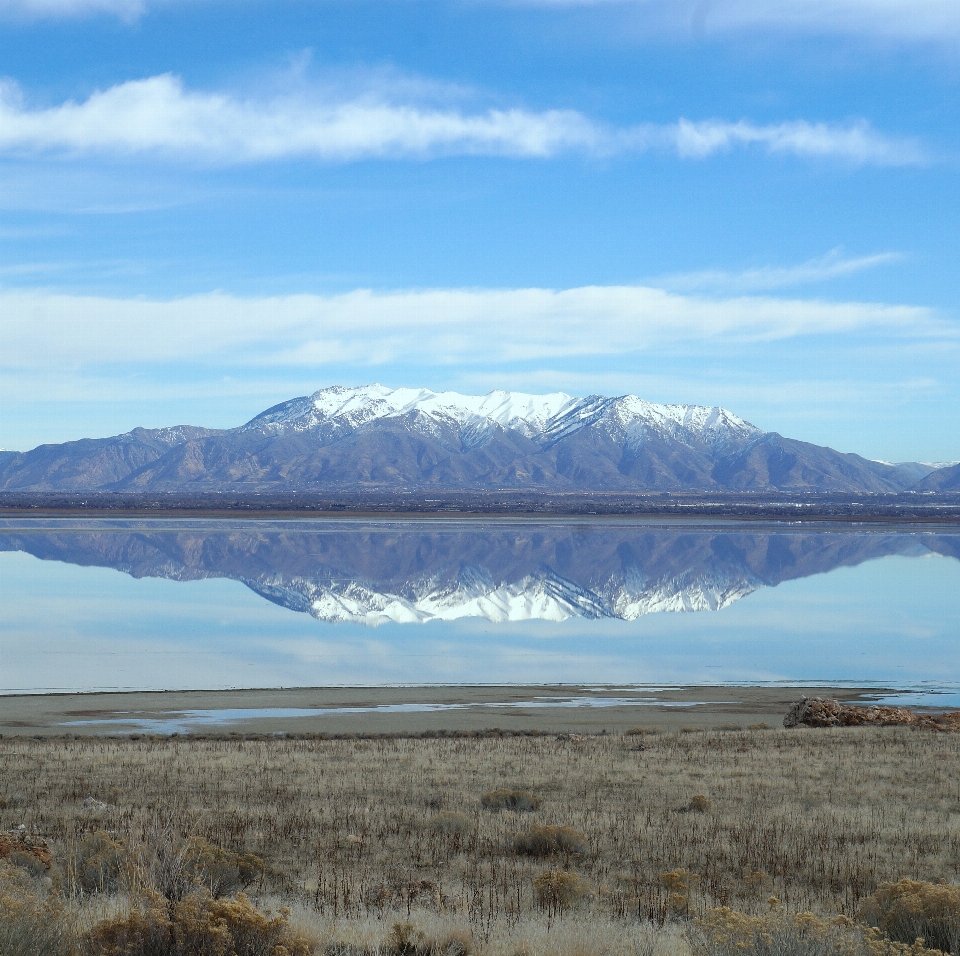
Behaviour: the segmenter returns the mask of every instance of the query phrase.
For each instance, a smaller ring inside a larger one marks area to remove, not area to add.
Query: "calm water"
[[[960,533],[894,529],[652,525],[640,523],[446,523],[114,521],[72,520],[0,521],[0,692],[35,690],[160,689],[411,683],[559,683],[616,685],[806,681],[844,682],[954,690],[960,685]]]

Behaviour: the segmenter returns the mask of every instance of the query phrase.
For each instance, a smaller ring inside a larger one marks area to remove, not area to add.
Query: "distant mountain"
[[[479,618],[497,622],[580,618],[634,620],[649,613],[718,611],[762,588],[895,554],[919,556],[938,553],[960,559],[960,535],[780,530],[682,530],[631,525],[577,526],[521,522],[486,525],[401,525],[375,529],[332,523],[311,531],[234,523],[225,530],[164,531],[160,530],[3,532],[0,536],[0,550],[23,551],[42,559],[118,569],[135,577],[158,577],[183,581],[214,578],[236,579],[269,601],[327,622],[371,625]]]
[[[942,467],[932,472],[919,482],[915,489],[921,491],[935,491],[939,492],[954,491],[960,491],[960,463],[954,463],[946,467]]]
[[[496,391],[482,397],[417,389],[389,389],[376,385],[357,388],[332,387],[272,407],[236,429],[216,430],[184,426],[155,430],[138,429],[116,437],[47,445],[0,461],[0,491],[267,491],[309,489],[539,489],[557,491],[682,491],[899,492],[918,483],[918,467],[872,461],[761,430],[721,407],[652,404],[634,396],[577,398],[561,393],[541,395]]]

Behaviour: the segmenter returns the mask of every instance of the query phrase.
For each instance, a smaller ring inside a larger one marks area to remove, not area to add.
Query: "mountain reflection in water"
[[[184,581],[217,578],[237,580],[271,602],[325,621],[372,625],[477,618],[496,623],[538,619],[558,622],[571,618],[633,620],[654,612],[718,611],[762,588],[892,555],[920,557],[935,554],[960,559],[960,534],[871,530],[826,530],[658,527],[635,524],[578,525],[521,523],[449,524],[246,523],[168,530],[158,522],[139,527],[9,530],[0,535],[0,550],[26,552],[41,559],[116,569],[138,578],[153,577]]]

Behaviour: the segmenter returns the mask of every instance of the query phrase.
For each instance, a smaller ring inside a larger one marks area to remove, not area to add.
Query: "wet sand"
[[[897,689],[817,686],[618,687],[614,686],[433,686],[418,687],[328,688],[18,695],[0,696],[0,736],[36,736],[145,734],[350,734],[464,732],[498,729],[525,732],[578,733],[620,733],[633,728],[668,730],[749,727],[763,724],[779,728],[789,705],[801,696],[833,697],[856,704],[897,693]]]

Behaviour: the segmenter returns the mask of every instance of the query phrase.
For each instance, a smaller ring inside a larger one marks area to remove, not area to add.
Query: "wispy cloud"
[[[140,16],[146,8],[146,0],[0,0],[0,17],[11,17],[29,19],[51,19],[74,18],[98,14],[108,14],[118,16],[126,20],[132,20]]]
[[[924,307],[854,302],[843,303],[763,297],[704,299],[641,286],[607,286],[557,290],[534,288],[501,290],[447,289],[379,293],[363,289],[341,295],[241,298],[218,293],[165,301],[72,296],[30,291],[0,292],[0,338],[4,343],[1,364],[7,368],[47,368],[119,363],[217,362],[223,364],[312,367],[347,362],[362,366],[408,361],[437,365],[566,359],[635,353],[707,342],[766,342],[805,336],[880,333],[893,338],[958,340],[958,328]]]
[[[746,31],[875,37],[891,39],[929,41],[955,40],[960,34],[960,9],[954,0],[711,0],[707,4],[701,0],[492,0],[503,5],[520,5],[558,8],[578,6],[635,9],[642,13],[642,27],[645,31],[698,36],[708,33],[740,33]],[[177,0],[0,0],[0,17],[39,19],[70,18],[107,14],[133,21],[149,8],[167,5]]]
[[[497,0],[503,2],[556,8],[578,6],[635,8],[643,14],[643,30],[700,36],[706,33],[737,33],[748,31],[826,35],[833,34],[918,41],[955,40],[960,34],[960,7],[952,0],[711,0],[707,2],[700,0]]]
[[[672,290],[735,294],[767,291],[845,277],[859,272],[902,261],[903,255],[894,251],[856,257],[846,257],[840,247],[824,255],[793,266],[767,266],[739,271],[708,270],[674,274],[659,278],[656,283]]]
[[[923,147],[914,139],[885,136],[863,121],[840,125],[796,121],[765,125],[717,120],[611,127],[571,110],[492,109],[471,113],[455,108],[394,101],[375,92],[337,99],[312,91],[281,95],[269,100],[242,99],[227,93],[189,91],[176,76],[168,74],[127,82],[93,93],[86,101],[30,109],[17,85],[7,80],[0,88],[0,152],[8,154],[101,154],[133,156],[146,154],[212,163],[247,163],[306,157],[335,162],[374,158],[428,158],[447,155],[472,155],[547,158],[566,152],[605,156],[660,150],[696,160],[739,147],[759,147],[770,153],[839,160],[855,164],[910,165],[927,161]]]

